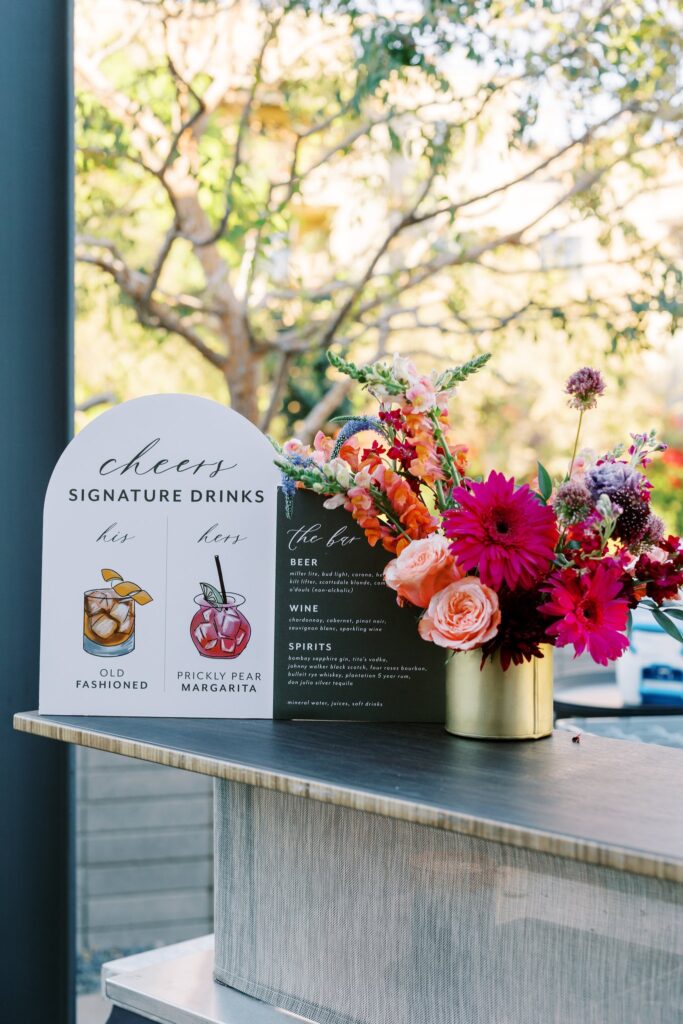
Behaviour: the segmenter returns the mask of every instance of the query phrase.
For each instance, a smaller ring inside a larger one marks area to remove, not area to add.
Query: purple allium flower
[[[593,497],[583,482],[572,479],[561,485],[553,501],[553,507],[558,519],[566,526],[577,524],[585,519],[594,507]]]
[[[583,367],[572,374],[567,381],[565,392],[570,395],[569,406],[582,411],[593,408],[597,405],[597,398],[603,394],[606,386],[603,377],[598,370],[588,367]]]

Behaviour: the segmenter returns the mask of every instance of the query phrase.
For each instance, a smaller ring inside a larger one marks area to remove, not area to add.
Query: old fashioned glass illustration
[[[152,601],[151,595],[133,582],[126,580],[115,570],[105,569],[100,571],[107,585],[84,592],[83,648],[87,653],[101,657],[116,657],[126,655],[135,649],[135,619],[136,605],[145,605]]]

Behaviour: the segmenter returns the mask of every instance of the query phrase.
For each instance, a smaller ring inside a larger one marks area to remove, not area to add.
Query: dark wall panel
[[[2,28],[0,35],[0,433],[0,765],[0,1018],[10,1024],[70,1024],[73,959],[72,947],[70,759],[68,747],[12,732],[12,712],[38,706],[38,683],[41,524],[43,495],[50,473],[69,436],[71,425],[72,182],[71,5],[67,0],[1,0]]]

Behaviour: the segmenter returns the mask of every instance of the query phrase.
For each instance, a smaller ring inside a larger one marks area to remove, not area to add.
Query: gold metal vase
[[[456,652],[448,661],[446,683],[446,730],[452,734],[470,738],[500,740],[540,739],[551,734],[553,726],[553,647],[542,644],[543,658],[535,658],[518,666],[512,665],[504,672],[497,655],[481,668],[481,651]]]

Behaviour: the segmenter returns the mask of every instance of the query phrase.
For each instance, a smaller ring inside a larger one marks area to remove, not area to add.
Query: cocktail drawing
[[[124,580],[121,574],[111,569],[101,569],[104,582],[111,585],[85,591],[84,598],[83,648],[89,654],[101,657],[119,657],[129,653],[135,649],[135,619],[136,605],[145,605],[152,601],[151,595],[132,581]]]
[[[219,556],[215,556],[216,566],[220,588],[205,582],[200,584],[202,591],[194,599],[199,608],[194,614],[190,626],[190,633],[193,644],[202,656],[210,658],[225,659],[234,659],[244,651],[251,637],[251,627],[247,619],[239,609],[245,602],[245,596],[226,590]]]

